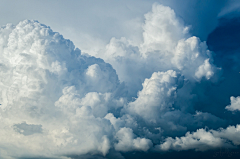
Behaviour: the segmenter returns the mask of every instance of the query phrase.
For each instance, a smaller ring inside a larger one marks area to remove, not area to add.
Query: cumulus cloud
[[[39,156],[46,157],[57,157],[98,155],[103,156],[121,156],[118,152],[125,153],[131,151],[150,151],[154,149],[153,145],[158,145],[157,148],[162,151],[195,149],[201,151],[222,146],[233,147],[228,141],[232,141],[234,145],[238,145],[238,126],[225,129],[213,130],[200,129],[205,126],[220,126],[226,121],[208,112],[195,110],[198,99],[205,92],[195,93],[198,85],[217,84],[221,69],[214,65],[212,53],[208,49],[206,43],[188,33],[188,29],[171,8],[160,5],[154,4],[152,10],[145,15],[145,22],[143,26],[143,41],[139,45],[123,37],[119,39],[112,38],[107,47],[96,54],[97,58],[83,53],[69,40],[65,39],[58,32],[53,32],[50,27],[33,20],[24,20],[15,26],[9,24],[0,28],[0,117],[1,121],[0,130],[0,157],[6,158],[33,157]],[[231,97],[231,106],[225,107],[230,110],[237,109],[237,99]],[[198,131],[192,133],[186,132],[193,129]],[[173,138],[185,134],[185,136]],[[231,137],[227,136],[232,133]]]
[[[134,135],[132,129],[123,127],[125,128],[121,128],[116,134],[116,137],[119,142],[116,144],[115,145],[115,149],[119,151],[130,151],[137,150],[146,151],[153,146],[151,140],[143,138],[139,138],[134,139]]]
[[[35,154],[34,155],[46,154],[46,156],[51,154],[84,153],[91,151],[105,155],[110,148],[110,144],[108,136],[112,130],[111,124],[108,120],[99,118],[105,116],[110,108],[115,109],[123,104],[123,100],[119,99],[113,99],[112,95],[117,89],[119,85],[119,81],[115,71],[110,65],[105,63],[103,60],[88,56],[82,56],[80,49],[75,49],[72,42],[63,38],[59,33],[53,32],[50,28],[35,21],[26,20],[21,22],[16,26],[8,25],[2,28],[1,35],[2,48],[1,57],[1,66],[6,69],[1,69],[1,118],[3,123],[1,127],[1,145],[5,145],[6,151],[8,155],[18,156]],[[19,150],[13,153],[10,146]],[[50,153],[45,152],[48,148]],[[81,123],[81,127],[76,126]],[[20,143],[24,142],[24,146]]]
[[[185,136],[173,138],[169,137],[164,140],[166,141],[161,144],[156,146],[156,149],[162,151],[176,150],[177,151],[186,150],[190,150],[192,149],[198,151],[205,151],[210,149],[223,148],[236,148],[236,146],[240,144],[239,139],[240,125],[236,125],[236,127],[234,126],[230,126],[225,129],[221,128],[218,130],[213,130],[199,129],[195,132],[189,133],[191,132],[186,132]]]
[[[145,15],[145,24],[143,27],[144,32],[143,33],[144,42],[142,45],[142,52],[144,53],[153,51],[158,50],[166,51],[166,52],[170,51],[171,53],[172,49],[174,49],[177,44],[178,41],[185,38],[185,34],[189,33],[188,32],[188,27],[185,27],[181,21],[177,19],[175,12],[169,7],[164,6],[156,4],[154,4],[152,8],[152,11],[146,14]]]
[[[154,4],[151,12],[145,14],[145,22],[143,26],[143,42],[137,45],[133,42],[123,37],[119,39],[112,38],[107,46],[96,55],[112,65],[115,68],[120,80],[125,82],[129,89],[128,90],[132,96],[136,96],[139,89],[141,89],[141,84],[144,82],[145,78],[149,78],[153,72],[173,70],[178,71],[188,79],[200,81],[203,77],[208,80],[218,74],[220,70],[213,63],[212,53],[208,50],[205,42],[201,42],[199,38],[192,36],[192,38],[188,32],[188,26],[184,26],[183,21],[179,19],[171,8],[157,4]],[[133,76],[136,78],[129,78]]]
[[[175,139],[171,138],[167,138],[165,142],[158,146],[160,150],[166,151],[167,150],[185,150],[194,149],[197,151],[202,151],[207,150],[210,148],[218,148],[223,147],[223,145],[224,141],[220,138],[217,138],[213,136],[211,132],[207,132],[203,129],[200,129],[195,132],[191,134],[189,132],[183,137],[179,137],[181,138],[176,137]]]
[[[165,112],[171,108],[174,100],[174,98],[176,95],[176,91],[177,87],[176,84],[177,78],[177,74],[174,70],[170,70],[166,72],[155,72],[150,79],[146,79],[143,84],[143,88],[142,90],[138,92],[138,97],[134,102],[130,102],[127,108],[130,113],[136,114],[148,121],[156,122],[157,117],[163,114],[161,112]]]
[[[240,97],[235,97],[231,96],[230,98],[231,104],[225,107],[227,108],[224,108],[230,111],[240,111]]]

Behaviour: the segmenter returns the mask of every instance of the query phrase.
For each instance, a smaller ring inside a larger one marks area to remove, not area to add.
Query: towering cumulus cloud
[[[113,38],[105,49],[99,51],[95,57],[83,53],[69,40],[65,40],[63,36],[37,21],[27,20],[21,22],[15,26],[10,24],[1,27],[0,34],[0,131],[0,158],[44,157],[69,158],[92,156],[101,156],[105,158],[124,158],[122,154],[132,151],[143,152],[177,150],[177,151],[193,149],[198,151],[202,151],[222,147],[233,148],[240,144],[239,131],[239,125],[220,128],[226,121],[209,112],[204,112],[196,109],[196,105],[203,97],[205,85],[212,85],[217,84],[221,78],[221,68],[215,66],[212,54],[207,48],[206,43],[188,33],[189,28],[179,19],[171,8],[160,5],[154,4],[152,10],[145,15],[145,21],[143,28],[142,42],[137,44],[123,37],[119,39]],[[231,111],[239,110],[239,98],[231,97],[231,104],[225,108]],[[208,131],[205,127],[213,128]]]

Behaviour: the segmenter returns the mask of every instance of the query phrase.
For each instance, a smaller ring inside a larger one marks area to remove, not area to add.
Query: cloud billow
[[[37,156],[66,158],[81,155],[93,155],[111,158],[124,158],[120,153],[133,152],[146,152],[155,151],[160,152],[172,150],[180,151],[193,149],[197,151],[204,151],[222,147],[233,148],[239,145],[239,125],[224,128],[208,130],[204,127],[218,128],[226,125],[226,120],[211,113],[196,109],[196,104],[204,99],[204,90],[198,86],[218,85],[222,79],[222,68],[214,64],[213,52],[209,51],[206,42],[201,42],[199,38],[189,35],[189,27],[184,25],[183,21],[178,18],[172,9],[158,4],[154,4],[152,10],[145,15],[145,22],[143,26],[143,42],[137,45],[124,37],[119,39],[112,38],[107,46],[96,54],[97,58],[81,52],[70,40],[64,39],[62,35],[52,31],[50,27],[33,20],[24,20],[15,26],[10,24],[1,27],[0,34],[0,100],[1,104],[0,109],[1,128],[0,135],[0,157],[4,158],[39,157]],[[240,110],[236,105],[238,98],[231,97],[231,105],[225,108],[229,110]]]

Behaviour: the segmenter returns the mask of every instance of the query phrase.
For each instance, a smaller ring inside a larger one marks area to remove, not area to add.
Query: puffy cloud
[[[177,84],[176,86],[177,80],[177,74],[174,70],[170,70],[166,72],[155,72],[150,79],[146,79],[143,84],[143,88],[142,90],[138,92],[138,97],[134,102],[130,102],[127,108],[126,108],[130,113],[139,115],[141,117],[148,121],[156,122],[158,116],[162,114],[162,112],[165,112],[171,108],[176,94]]]
[[[204,96],[204,88],[219,78],[218,73],[220,69],[215,66],[212,54],[208,49],[206,44],[188,33],[188,27],[180,20],[172,9],[154,3],[152,10],[145,15],[145,22],[143,26],[143,41],[139,45],[123,37],[119,39],[113,38],[107,46],[97,54],[98,58],[83,53],[69,40],[64,39],[62,35],[52,31],[49,27],[32,20],[25,20],[16,25],[7,25],[2,27],[0,31],[0,117],[1,121],[0,130],[0,157],[5,158],[9,156],[13,158],[26,157],[57,157],[98,155],[103,156],[117,156],[122,157],[119,152],[124,153],[130,151],[150,151],[155,144],[163,143],[156,147],[161,150],[182,150],[193,149],[202,151],[223,146],[232,147],[228,140],[232,141],[234,145],[238,145],[238,126],[225,129],[213,130],[198,129],[205,126],[220,126],[226,121],[210,113],[195,109],[200,97]],[[226,109],[236,109],[237,99],[231,97],[231,105]],[[171,138],[175,136],[179,136],[196,129],[197,131],[181,137]]]
[[[145,15],[145,23],[143,27],[144,33],[143,31],[143,36],[144,42],[141,47],[143,53],[149,52],[157,50],[161,50],[164,52],[172,52],[179,40],[183,39],[188,32],[188,27],[185,27],[182,22],[178,20],[176,15],[174,11],[169,7],[168,7],[155,3],[154,5],[153,3],[152,11],[146,14]]]
[[[139,137],[134,139],[134,135],[132,129],[123,127],[125,128],[121,128],[116,134],[116,137],[119,142],[116,144],[115,145],[115,149],[119,151],[125,151],[123,152],[137,150],[143,151],[146,151],[153,146],[151,140],[143,138],[139,138]]]
[[[199,81],[203,78],[209,80],[218,75],[219,69],[213,63],[212,53],[209,51],[205,42],[201,42],[200,39],[194,36],[192,38],[188,32],[188,26],[184,26],[184,23],[178,18],[173,10],[168,7],[154,3],[151,12],[145,14],[145,22],[143,26],[143,42],[137,45],[133,42],[123,37],[119,39],[112,38],[106,48],[100,51],[97,56],[103,59],[107,62],[111,64],[118,74],[120,81],[124,81],[131,96],[136,96],[139,89],[141,89],[141,84],[144,82],[145,78],[149,78],[153,72],[175,70],[179,72],[188,79],[195,81]],[[133,75],[135,78],[131,78]]]
[[[213,74],[214,74],[211,67],[212,67],[209,62],[209,59],[206,59],[204,62],[204,64],[200,65],[197,70],[195,74],[196,77],[200,79],[201,77],[206,76],[207,79],[210,79]]]
[[[230,126],[225,129],[222,128],[216,131],[215,130],[211,130],[207,131],[206,129],[199,129],[195,132],[192,133],[188,132],[185,135],[185,136],[173,138],[169,137],[164,140],[166,141],[156,147],[157,150],[163,151],[175,150],[177,151],[186,150],[190,150],[192,149],[198,151],[205,151],[210,149],[223,148],[221,147],[230,148],[234,148],[234,145],[239,145],[239,125],[235,126],[237,127],[231,126]],[[230,140],[233,144],[233,145],[229,142]]]
[[[109,113],[104,117],[109,120],[113,126],[114,126],[115,130],[119,130],[121,128],[125,126],[125,121],[120,118],[116,118],[112,113]]]
[[[231,96],[230,98],[231,104],[225,107],[225,109],[229,110],[230,111],[240,111],[240,97],[235,97]]]
[[[72,87],[65,87],[63,90],[63,95],[55,102],[55,106],[61,108],[62,111],[66,113],[75,113],[77,108],[84,106],[88,106],[90,107],[92,112],[95,117],[104,117],[108,112],[111,109],[115,110],[123,106],[125,102],[123,98],[118,99],[114,99],[112,93],[104,93],[90,92],[85,95],[86,96],[81,97],[81,95],[79,94],[74,86],[70,86]]]
[[[230,141],[235,145],[240,145],[240,140],[239,136],[240,132],[240,125],[235,125],[237,126],[229,126],[225,129],[221,128],[217,131],[212,130],[213,135],[217,137],[222,137],[220,138],[226,139]]]
[[[118,78],[114,69],[102,60],[89,56],[81,55],[80,49],[75,49],[72,42],[63,38],[59,33],[53,32],[50,28],[35,21],[26,20],[21,22],[17,26],[9,25],[1,28],[1,64],[2,68],[0,73],[1,79],[1,113],[0,117],[2,122],[1,129],[1,136],[0,145],[5,145],[5,151],[6,156],[16,156],[16,157],[36,155],[37,156],[57,154],[65,155],[71,153],[84,154],[88,152],[99,153],[105,155],[107,154],[111,146],[109,138],[113,129],[111,123],[106,119],[98,117],[104,117],[110,108],[114,110],[123,105],[124,99],[114,99],[112,94],[120,86]],[[14,149],[18,149],[18,151],[11,151]]]

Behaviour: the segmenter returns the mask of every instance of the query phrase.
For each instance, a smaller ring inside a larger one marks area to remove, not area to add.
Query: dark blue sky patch
[[[225,53],[231,54],[232,53],[235,51],[240,49],[240,44],[239,46],[240,40],[240,17],[237,17],[229,19],[225,17],[219,19],[219,25],[210,33],[208,37],[207,42],[208,45],[210,50],[212,50],[216,52]]]
[[[240,17],[228,18],[230,17],[224,17],[219,20],[219,24],[208,37],[207,42],[209,49],[214,52],[214,64],[222,68],[222,76],[220,80],[217,84],[208,83],[203,81],[200,83],[196,84],[196,86],[193,90],[193,93],[198,95],[198,101],[194,106],[196,110],[200,110],[204,112],[208,112],[213,114],[221,118],[226,119],[232,124],[237,124],[238,122],[237,116],[238,112],[234,115],[232,115],[232,112],[225,110],[226,105],[229,105],[231,96],[235,97],[240,95],[240,83],[239,85],[240,77],[240,67],[239,63],[240,55]]]

